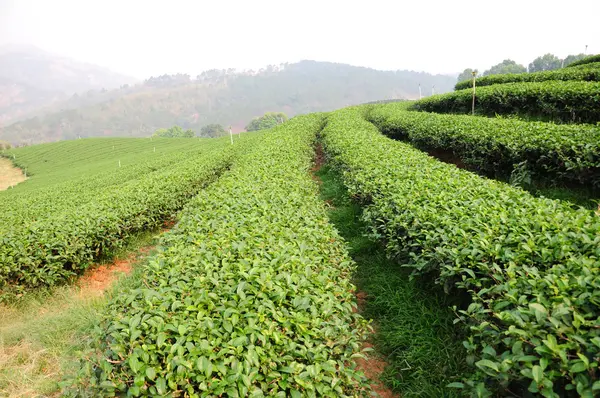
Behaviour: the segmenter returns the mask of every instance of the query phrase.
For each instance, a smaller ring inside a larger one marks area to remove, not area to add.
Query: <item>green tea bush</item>
[[[385,135],[400,139],[407,140],[419,148],[427,150],[441,149],[451,151],[467,165],[491,177],[509,178],[517,164],[522,164],[532,173],[537,180],[558,180],[600,187],[600,126],[561,125],[541,122],[528,122],[515,119],[495,119],[462,115],[444,115],[421,112],[406,112],[402,106],[391,104],[373,107],[368,117]]]
[[[323,203],[317,198],[317,187],[308,174],[313,154],[312,145],[324,119],[322,115],[313,114],[295,118],[252,141],[246,136],[237,141],[247,151],[237,159],[232,169],[190,202],[177,226],[161,240],[159,252],[144,267],[137,289],[114,296],[108,306],[104,322],[97,328],[97,348],[83,360],[73,395],[107,396],[118,395],[137,396],[176,395],[192,397],[245,397],[356,396],[368,393],[363,375],[355,369],[354,358],[358,354],[366,323],[353,311],[355,304],[350,278],[354,267],[338,234],[328,221]]]
[[[340,171],[350,192],[365,203],[364,219],[371,227],[371,234],[385,243],[388,254],[405,262],[415,275],[434,278],[450,293],[457,289],[469,295],[471,304],[464,308],[457,308],[457,323],[464,326],[467,337],[464,345],[469,354],[467,359],[474,367],[473,376],[461,383],[453,383],[452,387],[465,388],[475,396],[489,397],[496,388],[526,394],[521,388],[545,397],[574,396],[593,397],[600,391],[600,371],[598,365],[600,354],[600,220],[592,211],[572,209],[558,201],[535,198],[526,192],[503,183],[489,180],[434,159],[407,144],[384,137],[375,126],[364,119],[359,109],[346,109],[331,114],[322,135],[327,156]]]
[[[496,84],[500,84],[520,82],[536,82],[551,81],[555,80],[560,81],[600,81],[600,64],[585,64],[578,67],[529,73],[505,74],[490,75],[476,78],[476,87],[487,86]],[[454,88],[457,90],[472,88],[472,80],[466,80],[457,83]]]
[[[553,121],[569,122],[595,123],[600,121],[600,82],[560,81],[547,81],[543,82],[515,83],[499,84],[481,87],[476,90],[475,113],[490,116],[501,115],[516,115]],[[423,98],[415,103],[414,109],[423,111],[441,113],[471,113],[472,107],[472,89],[466,89],[450,93]]]

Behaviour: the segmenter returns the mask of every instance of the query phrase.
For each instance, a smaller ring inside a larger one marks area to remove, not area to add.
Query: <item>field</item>
[[[0,365],[0,395],[13,396],[21,388],[29,395],[104,396],[350,396],[497,396],[592,397],[600,394],[600,219],[596,213],[600,177],[598,126],[568,122],[542,103],[556,97],[573,109],[600,98],[598,83],[556,80],[489,83],[480,94],[476,116],[447,114],[458,112],[453,104],[467,95],[461,91],[424,99],[416,103],[373,104],[299,116],[273,129],[224,139],[85,139],[15,149],[2,153],[31,178],[0,194],[2,245],[0,249],[0,342],[6,365]],[[113,280],[91,301],[81,283],[99,270],[98,262],[111,263],[115,257],[137,256],[129,274]],[[483,117],[489,113],[511,114],[491,100],[501,90],[507,102],[532,104],[526,113],[545,117],[546,121]],[[522,189],[537,184],[567,192],[586,189],[586,206]]]

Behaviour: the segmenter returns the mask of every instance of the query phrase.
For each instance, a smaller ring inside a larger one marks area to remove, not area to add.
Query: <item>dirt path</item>
[[[78,360],[78,349],[85,348],[81,345],[90,329],[95,325],[102,310],[104,301],[103,294],[122,277],[131,273],[137,264],[147,257],[155,247],[156,237],[151,241],[143,243],[125,257],[116,258],[109,263],[92,265],[73,285],[59,287],[50,295],[41,299],[35,299],[23,306],[14,306],[0,305],[0,397],[14,398],[40,396],[54,397],[59,396],[61,388],[58,383],[63,376],[64,369]],[[172,227],[172,221],[163,226],[162,234]]]
[[[14,166],[12,162],[8,159],[4,158],[0,158],[0,191],[7,189],[12,186],[16,185],[21,182],[27,179],[22,170]]]
[[[382,398],[396,398],[400,396],[390,389],[380,380],[380,376],[385,370],[387,363],[372,350],[362,358],[356,360],[358,369],[362,371],[371,382],[372,391]],[[321,144],[317,143],[315,147],[315,155],[314,164],[311,170],[311,177],[320,185],[322,182],[317,173],[325,163],[325,158]],[[367,299],[366,293],[361,291],[356,291],[357,309],[358,312],[363,312],[365,307],[365,303]],[[372,342],[366,341],[362,344],[362,349],[368,348],[373,349]],[[374,333],[376,329],[376,325],[371,324]]]

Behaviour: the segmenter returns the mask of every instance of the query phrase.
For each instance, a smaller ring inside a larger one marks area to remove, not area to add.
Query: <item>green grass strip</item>
[[[461,343],[460,329],[453,324],[454,315],[450,309],[451,302],[438,287],[419,279],[409,279],[409,271],[398,264],[395,260],[387,258],[379,243],[367,238],[368,226],[362,221],[362,207],[350,198],[338,173],[327,165],[316,174],[322,179],[321,195],[329,204],[329,217],[348,245],[350,254],[357,265],[355,282],[362,293],[366,294],[363,315],[375,322],[375,331],[372,340],[379,354],[383,356],[388,365],[380,379],[403,397],[458,397],[461,393],[445,388],[449,383],[459,381],[466,373],[466,351]]]

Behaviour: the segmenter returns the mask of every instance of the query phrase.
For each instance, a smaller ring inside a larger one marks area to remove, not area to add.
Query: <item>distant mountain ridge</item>
[[[92,91],[71,96],[67,101],[57,102],[44,109],[47,113],[0,128],[0,140],[7,140],[15,144],[30,144],[82,137],[99,136],[145,137],[150,135],[157,129],[177,125],[198,132],[205,124],[218,123],[233,127],[234,131],[240,131],[254,117],[269,111],[283,111],[289,116],[311,112],[328,111],[351,105],[380,100],[395,99],[414,99],[419,97],[419,83],[423,89],[423,94],[434,85],[437,93],[452,91],[455,81],[454,77],[409,71],[380,71],[368,68],[328,62],[302,61],[297,63],[272,66],[256,71],[236,72],[232,69],[207,71],[194,79],[184,74],[154,77],[134,86],[123,86],[119,89],[107,91]]]
[[[113,72],[105,68],[90,64],[80,62],[64,57],[52,54],[32,46],[12,45],[0,46],[0,113],[0,125],[6,124],[39,108],[68,99],[72,94],[92,90],[119,88],[121,85],[136,83],[136,79]]]

